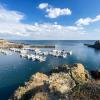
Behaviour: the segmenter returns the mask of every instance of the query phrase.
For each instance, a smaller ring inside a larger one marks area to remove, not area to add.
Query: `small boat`
[[[44,62],[46,59],[46,57],[44,57],[40,56],[39,59],[40,62]]]
[[[19,55],[23,58],[27,58],[27,54],[23,54],[23,53]]]
[[[63,54],[63,58],[66,58],[67,56],[67,54]]]
[[[72,51],[68,51],[70,52],[67,52],[67,54],[72,55]]]
[[[32,62],[33,61],[37,60],[36,59],[35,55],[31,55]]]
[[[9,51],[4,49],[0,49],[0,52],[5,55],[11,55],[13,54]]]
[[[38,54],[42,52],[38,49],[36,49],[34,50],[36,54]]]
[[[42,53],[44,54],[42,55],[47,56],[49,54],[48,51],[46,51]]]
[[[25,54],[27,53],[27,50],[19,50],[20,53]]]
[[[33,57],[31,55],[27,54],[27,59],[31,60],[30,59]]]

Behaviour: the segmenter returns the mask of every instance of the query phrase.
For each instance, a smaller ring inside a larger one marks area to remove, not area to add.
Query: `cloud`
[[[47,14],[46,17],[52,18],[56,18],[60,16],[71,15],[72,12],[71,11],[69,8],[63,8],[65,9],[57,8],[50,8],[46,10]]]
[[[26,24],[24,24],[21,22],[24,18],[25,17],[24,14],[21,13],[21,12],[9,10],[8,9],[1,6],[0,7],[0,34],[4,35],[2,34],[8,34],[9,37],[9,35],[14,36],[12,35],[17,36],[24,36],[22,37],[27,36],[28,36],[27,32],[27,28],[29,30],[31,28],[30,25]]]
[[[90,17],[86,18],[80,18],[77,22],[76,20],[76,25],[80,26],[85,25],[89,25],[91,23],[98,21],[100,21],[100,15],[96,16],[93,20],[93,18],[88,18]]]
[[[38,8],[41,9],[49,8],[48,7],[48,3],[42,3],[40,4],[39,4]]]
[[[40,4],[39,4],[38,8],[43,10],[44,9],[46,13],[45,17],[52,18],[56,18],[60,16],[65,16],[73,14],[72,13],[72,12],[69,8],[65,8],[61,9],[62,8],[56,8],[52,6],[47,3],[42,3]]]
[[[37,23],[31,24],[23,23],[24,17],[25,19],[25,14],[22,13],[17,11],[11,10],[8,9],[4,7],[0,7],[0,38],[15,39],[38,39],[43,40],[47,39],[52,40],[61,40],[72,39],[70,40],[75,39],[86,39],[86,31],[83,30],[85,30],[83,26],[72,25],[72,26],[61,25],[56,22],[52,23],[41,23],[35,22]],[[97,18],[93,21],[95,21],[99,20],[99,17],[95,17]]]

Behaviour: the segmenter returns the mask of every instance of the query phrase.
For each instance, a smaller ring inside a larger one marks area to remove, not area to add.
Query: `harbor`
[[[44,51],[44,52],[40,50],[42,49],[36,48],[32,49],[34,48],[20,48],[22,49],[17,48],[13,48],[5,49],[1,48],[0,51],[1,54],[8,55],[12,55],[14,53],[18,53],[16,54],[20,55],[21,58],[26,58],[28,60],[37,61],[35,60],[42,62],[46,61],[47,56],[50,55],[56,57],[66,58],[68,55],[72,55],[72,51],[59,50],[55,49],[50,51]],[[30,52],[31,50],[31,54]]]

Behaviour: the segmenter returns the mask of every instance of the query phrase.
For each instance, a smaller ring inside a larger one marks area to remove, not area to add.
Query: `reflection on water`
[[[62,64],[67,64],[80,63],[84,64],[87,69],[89,70],[96,69],[100,69],[100,51],[96,50],[92,48],[89,48],[83,45],[85,43],[93,43],[93,41],[16,41],[21,43],[22,42],[28,44],[33,44],[37,45],[38,44],[47,45],[51,44],[56,46],[57,49],[62,49],[70,51],[71,50],[73,51],[73,55],[71,56],[69,56],[65,59],[55,57],[51,56],[48,56],[46,62],[41,63],[37,61],[36,62],[32,62],[32,61],[20,58],[21,57],[17,54],[10,55],[6,56],[7,55],[1,55],[0,53],[0,100],[6,100],[13,92],[19,85],[21,85],[30,78],[30,76],[38,71],[43,72],[47,72],[54,66],[56,66]],[[45,50],[47,49],[42,49]]]

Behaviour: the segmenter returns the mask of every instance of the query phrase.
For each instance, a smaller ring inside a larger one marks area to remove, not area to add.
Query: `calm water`
[[[60,64],[66,64],[81,63],[85,65],[86,69],[90,70],[99,69],[100,69],[100,51],[96,51],[95,49],[91,48],[89,48],[83,45],[85,43],[92,43],[95,41],[16,41],[14,42],[21,43],[29,44],[38,45],[36,44],[43,45],[56,45],[56,48],[68,50],[72,50],[73,51],[73,55],[71,56],[69,56],[65,59],[59,58],[48,56],[46,62],[41,63],[39,62],[33,62],[25,59],[19,58],[21,57],[17,54],[16,53],[12,55],[7,56],[5,55],[1,55],[0,53],[0,100],[7,100],[18,86],[21,85],[30,78],[32,74],[36,73],[38,71],[43,72],[47,72],[54,66],[56,66]]]

